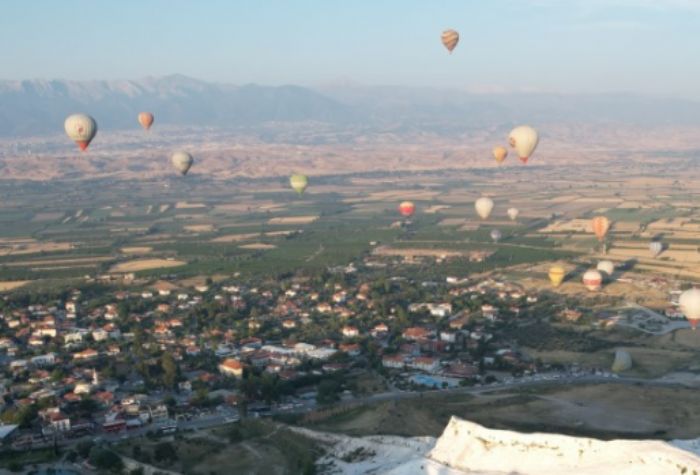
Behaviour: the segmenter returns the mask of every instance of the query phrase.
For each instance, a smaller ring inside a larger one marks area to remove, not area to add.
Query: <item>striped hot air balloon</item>
[[[441,40],[443,44],[450,53],[454,50],[457,45],[459,41],[459,33],[452,29],[448,29],[443,32],[441,36]]]
[[[73,114],[66,118],[64,125],[65,131],[69,138],[75,142],[79,147],[81,151],[85,151],[97,133],[97,123],[91,116],[84,114]]]
[[[601,273],[596,270],[589,270],[584,273],[583,278],[583,283],[586,288],[590,291],[595,291],[599,290],[602,286],[603,279]]]

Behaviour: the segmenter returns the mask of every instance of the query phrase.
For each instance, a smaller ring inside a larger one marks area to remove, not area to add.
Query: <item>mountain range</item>
[[[700,125],[700,103],[689,100],[621,94],[592,94],[572,95],[537,93],[472,93],[464,91],[406,87],[341,85],[316,87],[244,85],[240,86],[207,82],[179,75],[133,80],[93,81],[43,80],[0,81],[0,136],[6,137],[48,134],[61,130],[64,117],[75,112],[85,112],[95,116],[101,129],[122,129],[134,127],[136,114],[144,109],[155,113],[157,124],[197,126],[252,127],[263,124],[280,123],[320,122],[342,127],[352,125],[400,132],[403,128],[450,135],[477,128],[503,128],[523,121],[535,125],[549,123],[622,123],[641,126]]]

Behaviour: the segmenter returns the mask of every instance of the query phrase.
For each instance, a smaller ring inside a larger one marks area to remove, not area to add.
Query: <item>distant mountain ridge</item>
[[[158,78],[151,77],[138,80],[90,81],[44,80],[0,81],[0,137],[38,135],[60,131],[65,117],[73,112],[87,112],[94,116],[102,129],[133,128],[139,111],[146,110],[154,112],[157,124],[235,127],[281,122],[322,122],[339,126],[356,125],[364,127],[389,128],[396,132],[422,130],[448,135],[462,133],[468,129],[504,128],[523,121],[535,125],[547,123],[625,123],[644,126],[667,125],[700,125],[700,103],[687,100],[620,94],[592,94],[570,95],[538,93],[479,94],[455,90],[382,86],[370,87],[348,85],[312,88],[290,85],[285,86],[235,85],[206,82],[181,75],[172,75]]]
[[[0,81],[0,136],[33,135],[55,132],[61,129],[66,116],[75,112],[85,112],[95,116],[101,129],[133,128],[139,111],[148,110],[155,114],[157,124],[219,126],[253,125],[262,122],[295,122],[304,121],[343,122],[352,118],[352,111],[346,106],[309,89],[297,86],[268,87],[255,85],[233,86],[205,82],[180,75],[173,75],[160,78],[148,78],[139,80],[89,81],[40,80]]]

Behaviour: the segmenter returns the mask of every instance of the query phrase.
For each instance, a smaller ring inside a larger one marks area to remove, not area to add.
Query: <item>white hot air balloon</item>
[[[652,241],[649,245],[649,249],[653,257],[658,257],[662,252],[664,248],[663,243],[659,241]]]
[[[513,221],[515,221],[517,218],[519,214],[519,210],[516,208],[510,208],[507,210],[507,214],[509,218]]]
[[[596,291],[601,289],[603,279],[601,273],[596,270],[589,270],[584,273],[583,278],[583,283],[586,288],[590,291]]]
[[[695,288],[684,291],[679,298],[679,306],[682,312],[685,315],[694,331],[700,320],[700,289]]]
[[[487,197],[482,197],[477,199],[475,203],[475,209],[478,215],[483,219],[487,219],[490,215],[494,207],[494,203],[492,199]]]
[[[501,240],[502,236],[502,235],[501,231],[497,229],[493,229],[490,233],[490,236],[492,240],[496,243],[497,243]]]
[[[192,165],[194,160],[191,154],[181,151],[177,151],[171,156],[171,161],[173,165],[183,176],[187,174],[189,170]]]
[[[85,151],[95,136],[98,130],[96,121],[91,116],[84,114],[73,114],[66,118],[64,125],[65,131],[69,138],[75,142],[80,147],[81,151]]]
[[[613,275],[615,268],[615,266],[613,262],[609,260],[603,260],[597,263],[597,270],[609,277]]]
[[[511,131],[508,137],[508,141],[511,147],[515,149],[520,159],[523,163],[527,163],[528,159],[531,157],[537,146],[539,141],[539,137],[537,131],[533,128],[529,126],[518,126]]]

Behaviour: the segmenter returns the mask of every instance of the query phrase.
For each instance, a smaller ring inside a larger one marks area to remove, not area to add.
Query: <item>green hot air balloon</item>
[[[298,174],[292,174],[289,181],[292,188],[301,196],[307,188],[308,184],[308,179],[306,175]]]

